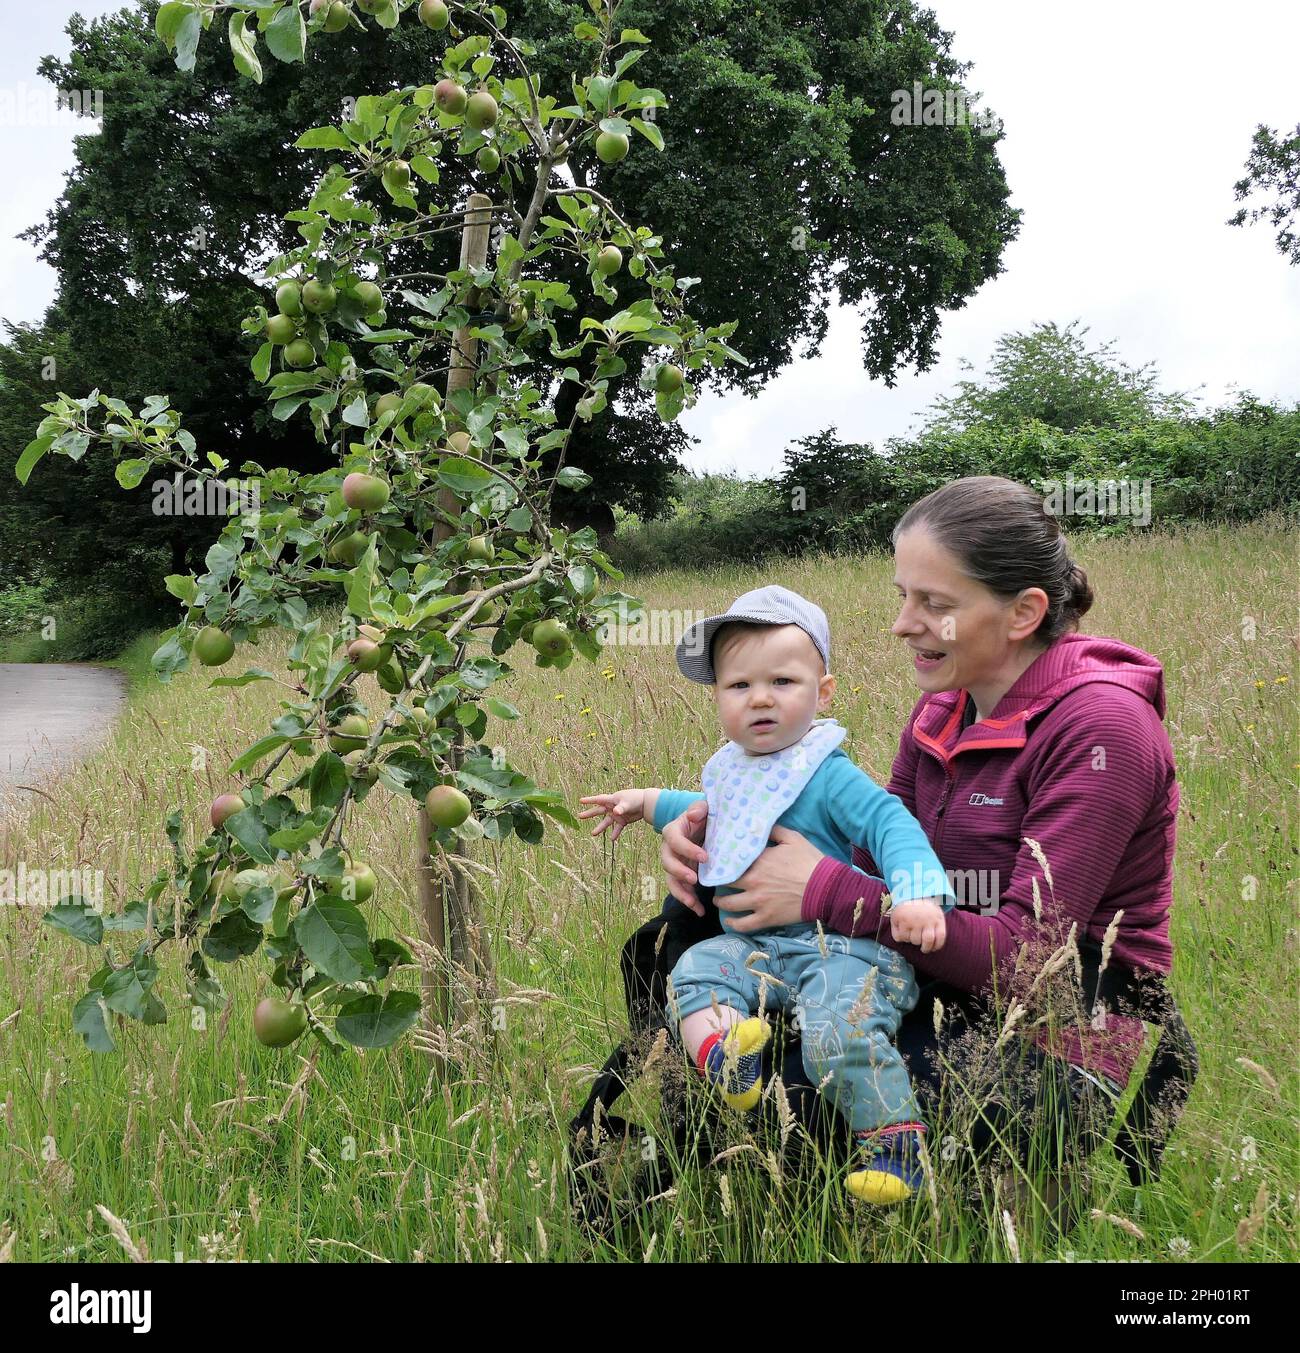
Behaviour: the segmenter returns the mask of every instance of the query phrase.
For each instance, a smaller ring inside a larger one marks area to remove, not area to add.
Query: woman
[[[1194,1050],[1162,983],[1172,963],[1169,918],[1178,791],[1172,750],[1163,726],[1163,673],[1154,657],[1122,643],[1075,633],[1094,595],[1041,498],[1027,487],[996,476],[956,480],[911,506],[893,534],[900,612],[891,632],[907,646],[921,695],[903,731],[888,786],[920,821],[959,895],[942,948],[930,953],[892,939],[883,884],[866,852],[855,852],[854,868],[827,858],[796,832],[776,827],[772,844],[718,904],[738,931],[812,920],[844,935],[872,935],[904,954],[915,967],[923,995],[897,1040],[922,1101],[951,1103],[955,1085],[974,1115],[969,1145],[978,1157],[999,1141],[1029,1163],[1030,1121],[1049,1103],[1052,1168],[1088,1152],[1109,1120],[1143,1046],[1142,1016],[1159,1021],[1166,1032],[1129,1122],[1132,1134],[1119,1142],[1136,1183],[1158,1160],[1162,1136],[1150,1130],[1158,1094],[1179,1109],[1195,1071]],[[673,897],[701,917],[706,911],[693,891],[708,807],[700,802],[663,831],[662,858]],[[1060,986],[1060,975],[1083,974],[1082,1018],[1062,1023],[1042,1014],[1044,992]],[[962,1044],[992,1046],[1019,997],[1025,1008],[1000,1046],[1020,1051],[978,1061]],[[999,992],[997,1025],[988,1024],[992,991]]]

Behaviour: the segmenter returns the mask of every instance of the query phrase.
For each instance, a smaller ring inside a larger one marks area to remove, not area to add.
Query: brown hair
[[[1056,518],[1046,510],[1043,498],[1027,486],[1000,476],[973,476],[954,480],[911,505],[896,525],[891,537],[895,544],[905,531],[922,525],[958,559],[965,574],[1003,597],[1012,597],[1030,586],[1044,590],[1049,605],[1033,637],[1047,645],[1076,628],[1079,618],[1092,607],[1094,596],[1085,572],[1072,558]]]

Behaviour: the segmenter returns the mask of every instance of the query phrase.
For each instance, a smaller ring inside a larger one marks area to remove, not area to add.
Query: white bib
[[[710,886],[729,884],[738,879],[768,845],[771,829],[802,791],[821,764],[844,739],[848,730],[834,719],[817,719],[799,742],[774,753],[751,755],[731,740],[710,758],[702,773],[702,783],[709,809],[704,846],[708,856],[698,873],[699,883]]]

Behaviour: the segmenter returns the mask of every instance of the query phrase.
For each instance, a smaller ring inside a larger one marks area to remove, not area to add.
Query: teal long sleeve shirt
[[[852,849],[855,844],[867,849],[883,873],[883,879],[895,904],[920,897],[942,898],[945,912],[955,906],[955,895],[943,868],[919,823],[898,798],[879,786],[838,747],[821,763],[790,807],[777,820],[777,824],[800,833],[825,854],[852,867]],[[706,798],[702,792],[662,789],[656,803],[653,826],[657,833],[694,803]],[[737,891],[732,887],[718,887],[718,894]]]

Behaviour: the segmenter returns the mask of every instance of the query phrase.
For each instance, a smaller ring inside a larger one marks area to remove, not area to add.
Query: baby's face
[[[773,753],[800,741],[817,715],[830,704],[835,684],[834,677],[823,673],[821,658],[808,636],[798,626],[784,625],[726,635],[713,654],[716,681],[714,691],[720,719],[726,736],[752,754]]]

